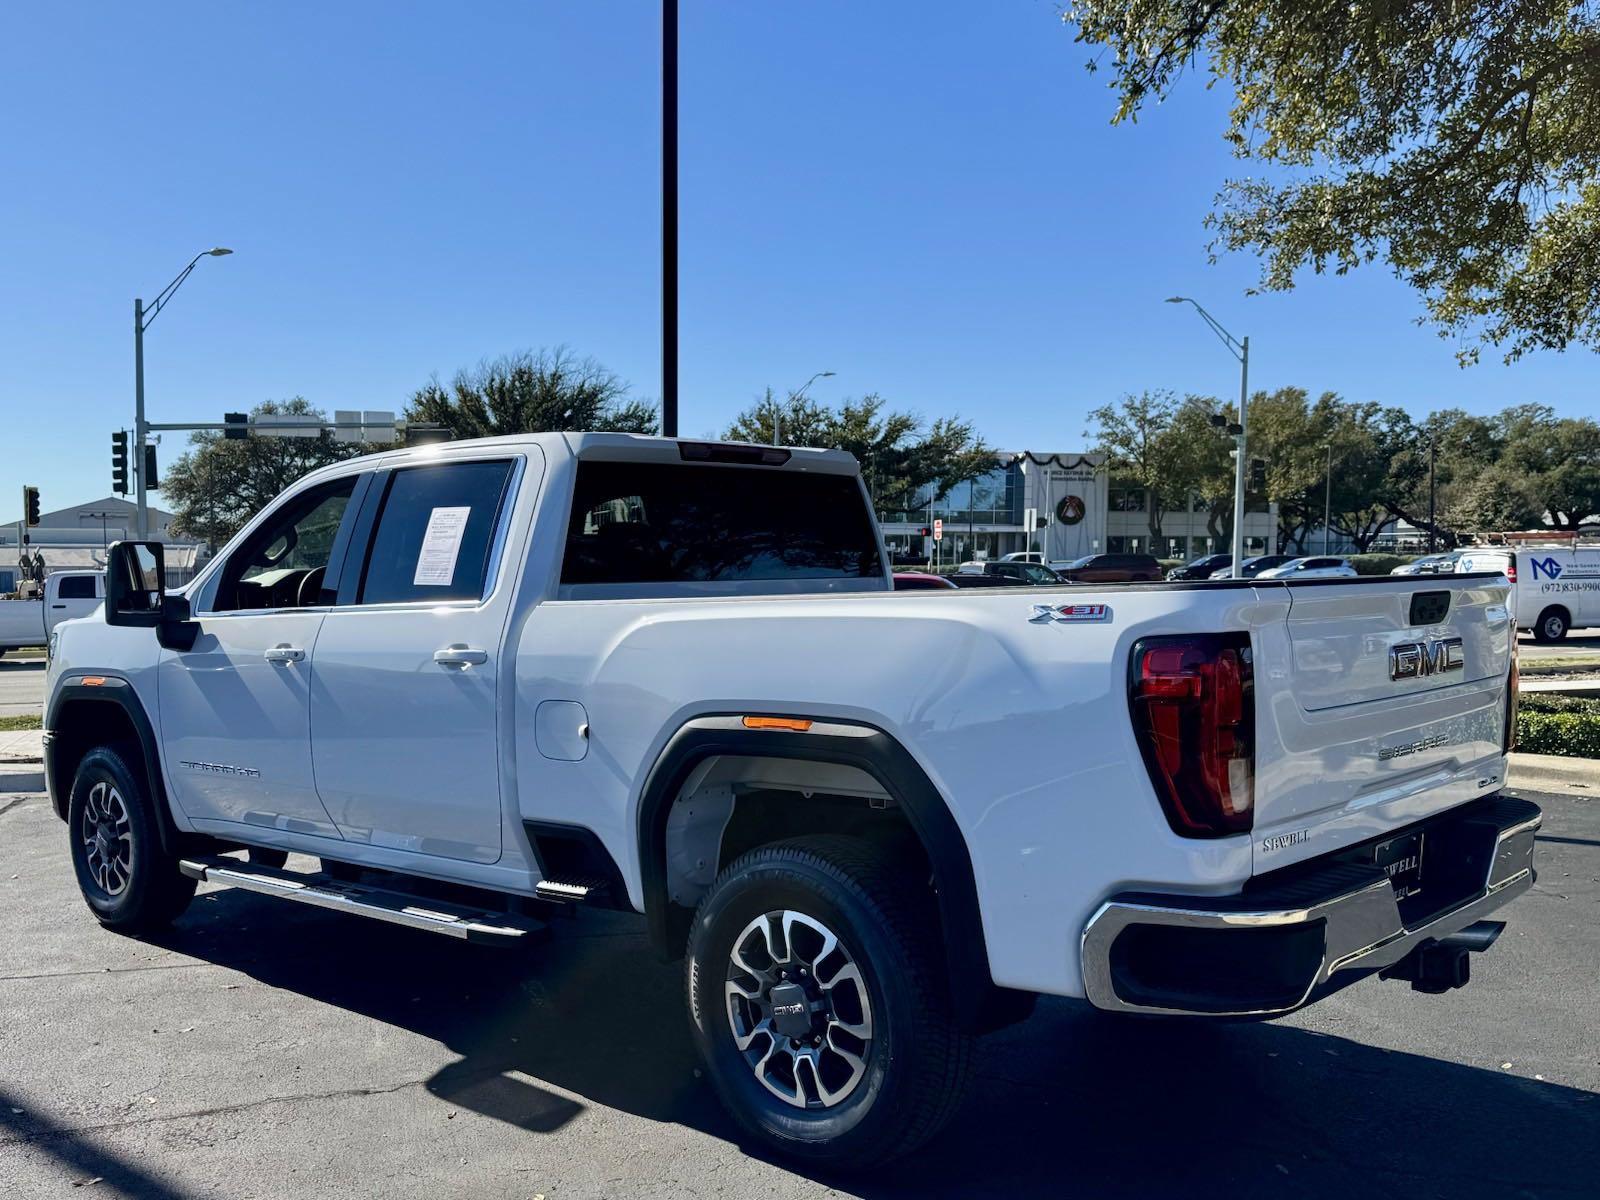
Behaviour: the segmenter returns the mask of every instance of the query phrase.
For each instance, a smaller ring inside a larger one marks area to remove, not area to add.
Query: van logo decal
[[[1390,675],[1393,680],[1417,678],[1463,670],[1464,666],[1463,640],[1459,637],[1396,644],[1390,648]]]
[[[1538,581],[1541,573],[1546,577],[1553,580],[1558,578],[1562,572],[1562,564],[1553,557],[1547,557],[1543,559],[1529,558],[1534,581]]]

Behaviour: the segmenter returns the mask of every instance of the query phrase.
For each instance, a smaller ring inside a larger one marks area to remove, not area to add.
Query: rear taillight
[[[1171,827],[1183,837],[1222,837],[1250,831],[1253,820],[1254,701],[1250,646],[1247,635],[1189,635],[1140,639],[1132,649],[1130,701],[1135,730],[1149,774]]]
[[[1517,572],[1516,559],[1513,557],[1508,559],[1504,571],[1506,577],[1510,583],[1515,584],[1517,581]],[[1537,581],[1537,575],[1534,580]]]
[[[1509,753],[1517,746],[1517,734],[1516,730],[1520,700],[1520,679],[1516,633],[1513,627],[1512,633],[1507,695],[1505,727],[1503,738],[1503,751]]]

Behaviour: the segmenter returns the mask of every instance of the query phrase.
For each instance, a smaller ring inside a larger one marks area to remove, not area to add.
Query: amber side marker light
[[[741,719],[744,727],[750,729],[777,729],[801,732],[809,731],[813,723],[811,720],[776,717],[745,716]]]
[[[85,686],[96,687],[103,686],[106,681],[105,677],[99,676],[86,676],[81,678],[78,682]]]

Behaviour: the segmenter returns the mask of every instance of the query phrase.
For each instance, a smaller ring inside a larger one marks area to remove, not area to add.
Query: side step
[[[535,886],[536,895],[541,899],[561,903],[579,903],[593,899],[608,888],[607,881],[600,879],[578,879],[570,880],[542,879]]]
[[[179,865],[184,875],[203,881],[438,933],[476,943],[513,944],[545,931],[546,925],[535,918],[502,911],[482,909],[363,884],[339,880],[325,874],[302,874],[250,863],[233,858],[196,856],[181,860]]]

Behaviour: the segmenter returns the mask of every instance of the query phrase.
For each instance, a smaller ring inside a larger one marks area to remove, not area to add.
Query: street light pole
[[[678,69],[679,17],[677,0],[662,0],[662,163],[661,186],[662,245],[661,388],[661,434],[666,437],[677,437],[679,430],[678,343],[679,339],[678,104]]]
[[[793,403],[798,401],[815,381],[820,378],[834,377],[835,373],[831,370],[817,372],[798,390],[790,394],[789,401]],[[781,408],[774,399],[773,406],[774,429],[772,443],[775,447],[780,444],[781,424]]]
[[[145,448],[149,427],[145,414],[144,361],[143,345],[145,332],[166,304],[192,272],[201,258],[209,256],[218,257],[232,254],[231,248],[213,247],[194,256],[180,273],[156,296],[147,309],[140,297],[134,300],[135,338],[136,407],[132,466],[136,474],[136,538],[142,541],[148,537],[148,499],[149,481],[146,466]]]
[[[1436,536],[1435,495],[1435,463],[1436,443],[1434,439],[1430,438],[1429,455],[1429,514],[1428,553],[1432,555],[1435,551]]]
[[[1236,339],[1197,302],[1191,298],[1177,296],[1166,299],[1168,303],[1189,303],[1241,364],[1241,375],[1237,433],[1233,434],[1236,445],[1234,515],[1232,545],[1233,568],[1236,579],[1243,563],[1245,494],[1247,454],[1247,419],[1249,338]]]

